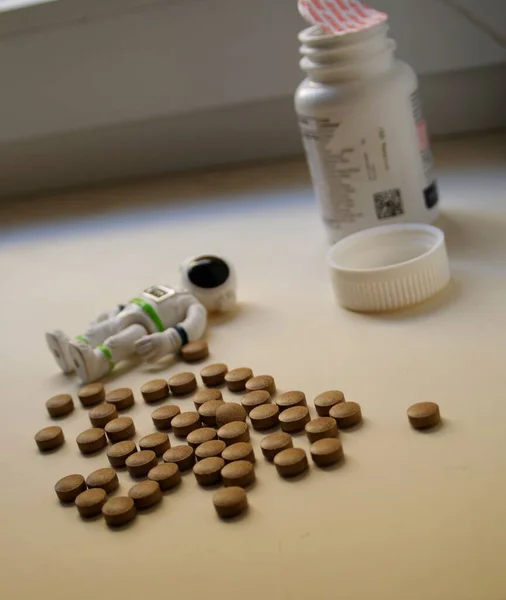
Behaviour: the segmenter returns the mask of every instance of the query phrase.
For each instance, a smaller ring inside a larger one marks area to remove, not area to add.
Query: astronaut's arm
[[[184,320],[176,326],[176,330],[177,330],[185,343],[200,339],[204,334],[207,323],[207,312],[204,306],[194,297],[190,297],[190,303],[187,309],[186,315]],[[188,340],[184,340],[185,335]]]
[[[185,319],[174,327],[169,328],[162,332],[149,335],[143,337],[135,343],[135,352],[143,359],[149,362],[155,362],[169,354],[177,353],[185,343],[201,338],[205,330],[207,319],[207,312],[203,305],[194,298],[190,298],[190,302],[187,308]]]

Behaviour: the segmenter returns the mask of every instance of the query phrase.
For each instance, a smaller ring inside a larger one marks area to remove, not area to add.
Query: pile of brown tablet
[[[128,387],[106,392],[101,383],[85,385],[78,393],[81,404],[92,409],[88,413],[92,427],[79,434],[75,440],[82,454],[96,453],[106,447],[110,467],[99,469],[85,478],[77,474],[68,475],[57,482],[54,489],[61,502],[74,502],[81,516],[87,518],[102,514],[109,525],[122,525],[133,519],[137,510],[152,506],[162,500],[162,492],[176,487],[181,482],[181,472],[192,470],[198,484],[202,486],[224,486],[214,494],[213,503],[219,516],[226,518],[241,514],[249,506],[245,489],[255,482],[255,453],[250,440],[250,427],[265,434],[259,443],[264,459],[273,463],[279,475],[288,478],[302,475],[309,467],[305,449],[294,447],[292,435],[304,431],[310,443],[310,455],[316,466],[324,468],[339,462],[343,457],[343,449],[338,430],[355,427],[363,420],[360,407],[356,402],[347,402],[341,391],[325,391],[313,400],[318,417],[311,419],[305,394],[300,391],[290,391],[277,395],[275,381],[270,375],[254,376],[250,368],[229,369],[221,362],[202,368],[200,375],[205,388],[198,390],[196,375],[189,372],[178,373],[167,381],[160,379],[147,382],[140,388],[144,401],[149,404],[192,394],[195,410],[183,411],[176,404],[165,404],[156,408],[151,415],[156,431],[141,438],[137,444],[131,439],[137,431],[131,417],[118,415],[135,403],[134,394]],[[439,422],[439,409],[432,402],[411,406],[407,413],[410,421],[415,428],[431,427]],[[64,443],[64,435],[60,427],[52,426],[39,431],[34,438],[41,451],[52,450]],[[69,395],[63,394],[47,400],[46,407],[51,417],[61,417],[73,411],[75,405]],[[125,469],[133,479],[146,479],[132,486],[127,496],[108,497],[119,485],[116,469]],[[224,385],[232,392],[243,394],[239,402],[225,402],[219,387]],[[186,442],[171,447],[168,430],[176,437]],[[202,358],[206,355],[199,343],[194,343],[196,355]],[[197,360],[187,349],[186,360]]]

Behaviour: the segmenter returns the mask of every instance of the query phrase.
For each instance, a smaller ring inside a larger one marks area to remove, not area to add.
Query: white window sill
[[[50,2],[54,2],[56,0],[0,0],[0,14],[8,11],[21,9],[29,7],[34,5],[39,4]]]

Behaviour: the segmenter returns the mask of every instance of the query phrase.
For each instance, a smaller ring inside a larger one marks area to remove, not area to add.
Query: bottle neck
[[[301,44],[300,52],[303,57],[300,62],[300,67],[304,70],[311,81],[320,82],[340,82],[357,80],[376,76],[388,70],[393,66],[396,43],[387,36],[388,24],[384,22],[366,30],[342,35],[325,34],[317,25],[304,30],[298,35]]]

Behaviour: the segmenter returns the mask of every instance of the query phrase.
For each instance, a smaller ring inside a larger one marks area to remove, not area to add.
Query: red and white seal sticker
[[[375,10],[364,4],[358,0],[298,0],[298,9],[302,17],[310,23],[319,26],[326,32],[339,35],[365,30],[387,20],[387,14]]]

